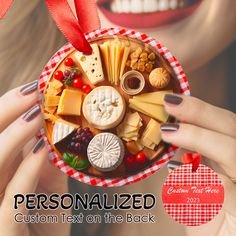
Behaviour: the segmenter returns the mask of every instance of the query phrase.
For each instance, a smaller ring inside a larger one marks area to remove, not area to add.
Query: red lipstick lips
[[[202,1],[202,0],[197,1],[193,4],[187,7],[179,8],[172,10],[171,9],[164,11],[159,11],[147,13],[116,13],[111,11],[109,7],[109,2],[112,2],[108,0],[98,0],[98,6],[107,19],[108,19],[113,23],[120,26],[130,28],[154,28],[159,27],[165,25],[174,23],[189,16],[198,8]]]

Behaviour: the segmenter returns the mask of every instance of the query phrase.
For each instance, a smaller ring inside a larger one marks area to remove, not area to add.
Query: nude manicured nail
[[[162,123],[160,127],[161,131],[166,132],[174,132],[178,130],[179,128],[179,124],[167,123],[163,124]]]
[[[23,120],[27,121],[28,122],[29,122],[33,120],[35,118],[41,113],[41,109],[39,105],[36,105],[33,107],[23,115]]]
[[[38,89],[38,81],[34,81],[32,82],[27,84],[20,89],[21,94],[24,96],[28,95],[34,92]]]
[[[169,161],[167,164],[167,168],[173,170],[179,166],[183,165],[182,164],[181,162],[175,161]]]
[[[38,152],[45,146],[45,142],[43,138],[39,140],[36,144],[33,149],[33,152],[34,154]]]
[[[183,99],[182,97],[172,94],[166,94],[164,97],[164,101],[167,103],[174,105],[180,105],[182,103]]]

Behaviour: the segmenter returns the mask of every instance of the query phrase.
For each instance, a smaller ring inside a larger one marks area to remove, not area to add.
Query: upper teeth
[[[171,9],[176,9],[180,7],[184,7],[185,3],[184,0],[113,0],[111,3],[111,9],[113,12],[120,13],[139,13],[148,12],[165,11]]]

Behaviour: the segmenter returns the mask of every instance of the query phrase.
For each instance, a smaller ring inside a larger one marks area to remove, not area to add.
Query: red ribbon
[[[202,156],[200,154],[196,153],[186,153],[182,156],[182,160],[183,164],[192,164],[192,171],[195,172],[196,172],[200,164]]]
[[[67,1],[68,0],[45,0],[48,7],[50,13],[57,26],[67,39],[77,50],[87,54],[92,54],[92,49],[90,45],[86,39],[84,33],[95,29],[100,28],[100,23],[97,11],[96,4],[94,0],[86,0],[86,4],[84,0],[74,0],[76,9],[76,12],[78,20],[77,20],[72,11]],[[0,19],[4,17],[14,0],[0,0]]]

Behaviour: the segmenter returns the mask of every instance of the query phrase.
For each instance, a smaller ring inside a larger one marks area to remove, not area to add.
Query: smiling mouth
[[[193,13],[197,8],[201,4],[202,0],[98,0],[98,7],[102,12],[111,22],[115,24],[123,27],[134,28],[152,28],[174,23],[182,19],[187,17]]]

